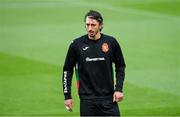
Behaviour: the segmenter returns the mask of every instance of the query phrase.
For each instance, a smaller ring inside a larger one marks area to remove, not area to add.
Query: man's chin
[[[92,38],[94,38],[96,36],[94,35],[89,34],[88,36]]]

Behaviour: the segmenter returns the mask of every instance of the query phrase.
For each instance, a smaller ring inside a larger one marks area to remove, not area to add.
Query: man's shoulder
[[[79,43],[84,41],[87,36],[88,35],[83,35],[79,37],[78,37],[73,40],[75,43]]]
[[[71,45],[72,46],[76,47],[77,46],[84,42],[84,41],[86,37],[86,35],[82,35],[82,36],[76,38],[72,40]]]
[[[116,42],[116,38],[110,35],[104,34],[103,33],[103,38],[108,41],[112,42]]]

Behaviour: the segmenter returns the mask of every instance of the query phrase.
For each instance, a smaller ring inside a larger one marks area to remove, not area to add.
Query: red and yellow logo
[[[102,51],[106,53],[109,51],[109,45],[107,43],[103,43],[102,46]]]

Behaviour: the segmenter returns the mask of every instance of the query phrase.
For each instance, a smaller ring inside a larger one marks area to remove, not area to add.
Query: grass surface
[[[180,73],[180,48],[179,43],[180,33],[180,1],[176,0],[125,0],[110,0],[105,0],[101,1],[91,0],[91,2],[87,0],[30,0],[1,0],[0,3],[0,115],[23,115],[64,116],[79,116],[79,101],[76,88],[76,82],[74,77],[72,89],[73,91],[73,97],[75,105],[72,113],[67,112],[64,107],[61,78],[64,61],[69,43],[75,38],[86,33],[84,27],[83,19],[86,12],[90,9],[95,9],[100,11],[104,18],[104,27],[103,32],[116,37],[120,44],[124,54],[127,66],[126,71],[126,77],[124,87],[124,93],[125,97],[124,101],[119,104],[123,116],[180,116],[180,91],[179,79]]]

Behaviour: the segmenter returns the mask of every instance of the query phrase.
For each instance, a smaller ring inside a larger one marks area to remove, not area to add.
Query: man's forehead
[[[86,17],[86,23],[98,23],[98,21],[97,20],[90,17]]]

